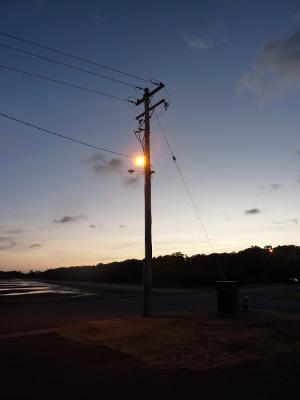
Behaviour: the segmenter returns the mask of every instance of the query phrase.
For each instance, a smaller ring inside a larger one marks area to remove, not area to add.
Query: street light
[[[135,173],[144,173],[145,161],[145,157],[141,156],[137,156],[135,159],[135,164],[140,167],[143,167],[143,170],[138,170],[130,169],[129,168],[128,173],[132,174]],[[153,174],[156,172],[152,170],[151,169],[151,174]],[[152,165],[151,166],[152,168]]]
[[[136,165],[142,167],[144,167],[145,163],[145,158],[142,156],[138,156],[135,161]]]

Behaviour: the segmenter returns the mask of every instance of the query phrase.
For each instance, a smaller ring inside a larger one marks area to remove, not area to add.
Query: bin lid
[[[216,281],[216,286],[219,287],[237,287],[239,286],[239,282],[237,281]]]

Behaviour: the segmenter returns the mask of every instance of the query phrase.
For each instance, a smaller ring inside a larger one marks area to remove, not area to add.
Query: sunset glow
[[[153,256],[182,252],[188,255],[216,252],[235,252],[254,246],[260,246],[271,260],[276,256],[278,245],[299,245],[300,148],[299,129],[300,78],[298,73],[300,60],[297,51],[300,46],[299,1],[254,2],[227,1],[211,2],[158,2],[129,5],[125,2],[60,2],[29,0],[0,2],[1,31],[14,37],[2,35],[1,56],[7,66],[0,69],[0,83],[4,94],[1,99],[0,134],[1,199],[0,216],[0,270],[35,270],[74,265],[91,265],[144,257],[144,199],[145,169],[151,169]],[[159,87],[160,81],[165,85],[150,98],[150,158],[144,159],[145,109],[142,100],[146,87],[151,92]],[[67,57],[58,52],[66,52],[97,65]],[[163,99],[171,105],[160,103],[155,114],[153,107]],[[30,42],[41,42],[45,49]],[[56,58],[58,63],[49,62],[48,58]],[[166,33],[166,15],[170,15]],[[143,20],[143,36],[139,22]],[[35,53],[45,59],[25,53]],[[75,65],[71,69],[63,63]],[[22,51],[13,50],[14,45]]]

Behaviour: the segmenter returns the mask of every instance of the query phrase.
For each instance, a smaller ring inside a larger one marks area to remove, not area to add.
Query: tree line
[[[300,277],[300,246],[290,245],[274,247],[268,246],[262,247],[254,246],[238,252],[205,254],[197,254],[189,257],[179,252],[153,258],[153,286],[180,286],[189,287],[214,284],[218,280],[223,280],[224,274],[227,280],[236,280],[241,284],[264,283],[287,282],[290,277]],[[142,283],[143,260],[133,259],[128,259],[124,261],[105,264],[100,263],[92,266],[77,266],[49,269],[45,271],[32,271],[24,273],[18,271],[0,272],[0,279],[30,279],[76,281],[103,282],[137,284]]]

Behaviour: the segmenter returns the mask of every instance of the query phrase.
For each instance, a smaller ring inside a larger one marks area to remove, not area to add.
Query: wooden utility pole
[[[154,105],[150,107],[150,98],[165,86],[161,82],[151,93],[148,88],[144,88],[144,94],[143,98],[136,101],[136,106],[144,102],[144,112],[136,118],[139,122],[141,127],[142,123],[144,127],[144,141],[143,145],[144,151],[144,165],[145,183],[144,187],[145,203],[145,258],[143,268],[143,286],[144,290],[143,301],[143,311],[142,315],[148,318],[151,314],[151,303],[152,281],[152,226],[151,203],[151,178],[152,174],[151,167],[150,134],[150,112],[155,110],[156,107],[165,102],[164,98]]]
[[[145,259],[143,269],[144,300],[143,307],[143,316],[146,317],[150,316],[151,312],[151,302],[152,280],[152,222],[151,199],[151,166],[150,143],[150,133],[149,96],[149,91],[148,87],[145,91],[144,99],[145,111],[145,125],[144,142],[145,184],[144,188],[145,202]]]

